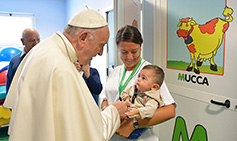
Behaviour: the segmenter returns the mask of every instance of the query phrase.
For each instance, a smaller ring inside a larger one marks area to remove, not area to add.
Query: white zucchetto
[[[85,9],[85,10],[80,11],[77,13],[69,20],[68,24],[72,26],[84,28],[97,28],[102,27],[108,25],[108,24],[104,18],[101,14],[94,10],[89,9]]]

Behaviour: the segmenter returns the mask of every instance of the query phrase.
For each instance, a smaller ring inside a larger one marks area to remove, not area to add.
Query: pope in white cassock
[[[12,114],[9,127],[9,140],[24,141],[100,141],[109,140],[110,138],[120,126],[120,119],[124,118],[129,103],[125,102],[117,102],[107,108],[102,113],[98,108],[83,79],[73,64],[78,60],[80,64],[85,65],[96,55],[102,55],[103,51],[103,46],[108,42],[109,34],[109,30],[106,22],[102,16],[96,11],[87,9],[79,12],[73,16],[65,28],[63,33],[58,32],[40,43],[29,52],[20,65],[16,73],[6,98],[4,106],[12,109]]]

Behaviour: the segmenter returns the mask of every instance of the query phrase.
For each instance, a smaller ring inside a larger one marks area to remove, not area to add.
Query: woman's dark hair
[[[122,28],[117,32],[116,38],[116,42],[117,46],[121,41],[126,41],[135,43],[140,45],[140,47],[143,42],[142,36],[138,29],[135,27],[128,25],[126,25],[126,26]]]

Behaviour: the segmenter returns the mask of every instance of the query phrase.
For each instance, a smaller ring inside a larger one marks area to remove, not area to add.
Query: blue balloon
[[[4,47],[0,49],[0,61],[10,61],[11,58],[16,55],[20,52],[22,51],[18,48],[16,47]]]

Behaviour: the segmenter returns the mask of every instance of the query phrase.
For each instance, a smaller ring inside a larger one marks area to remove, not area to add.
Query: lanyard
[[[135,73],[139,67],[141,63],[141,58],[139,62],[137,65],[126,81],[124,84],[125,85],[122,85],[126,72],[126,68],[124,65],[124,71],[121,79],[119,85],[119,96],[126,87],[129,82],[134,76]]]

